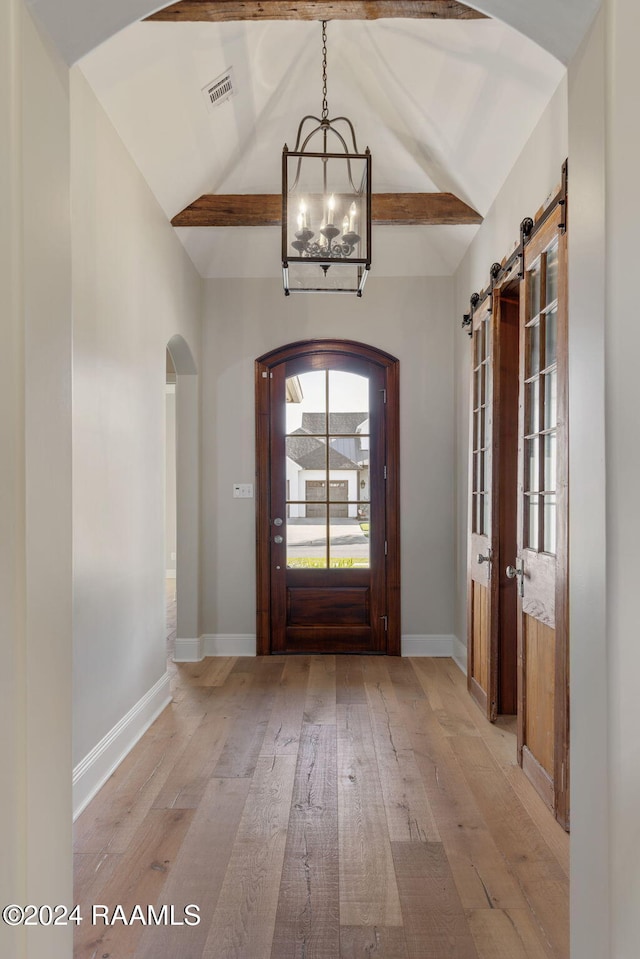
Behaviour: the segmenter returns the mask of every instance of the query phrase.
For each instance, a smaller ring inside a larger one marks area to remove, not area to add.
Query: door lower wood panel
[[[472,580],[473,596],[473,678],[484,691],[488,690],[488,655],[489,637],[488,633],[489,625],[489,609],[490,591],[488,587]]]
[[[532,778],[548,805],[553,809],[553,784],[555,753],[554,738],[555,718],[556,631],[535,618],[524,614],[523,619],[524,645],[527,667],[524,676],[524,731],[523,766],[528,775]]]

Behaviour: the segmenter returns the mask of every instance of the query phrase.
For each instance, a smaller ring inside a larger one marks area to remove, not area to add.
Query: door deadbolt
[[[282,526],[283,522],[282,518],[278,517],[273,520],[273,525],[278,527]]]

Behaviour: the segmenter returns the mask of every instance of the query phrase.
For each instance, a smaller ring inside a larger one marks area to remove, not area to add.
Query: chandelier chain
[[[323,69],[323,87],[322,120],[328,119],[327,83],[327,34],[326,30],[327,24],[327,20],[322,20],[322,39]]]

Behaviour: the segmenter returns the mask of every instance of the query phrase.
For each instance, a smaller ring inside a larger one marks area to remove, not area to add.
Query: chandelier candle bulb
[[[333,216],[335,209],[335,198],[333,194],[332,194],[328,202],[328,214],[327,218],[328,222],[327,226],[333,226]]]
[[[355,232],[355,228],[356,206],[354,201],[350,206],[349,213],[349,219],[348,228],[349,232]]]

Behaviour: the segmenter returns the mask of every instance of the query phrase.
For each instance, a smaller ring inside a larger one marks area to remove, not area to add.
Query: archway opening
[[[167,610],[168,636],[171,658],[177,661],[195,661],[202,658],[199,625],[199,499],[199,409],[197,368],[189,345],[181,335],[175,335],[167,342],[167,373],[165,389],[166,419],[166,452],[165,556],[167,575]]]
[[[177,621],[177,595],[176,586],[177,564],[177,507],[176,484],[177,460],[176,437],[176,370],[171,354],[167,347],[166,356],[165,421],[165,562],[166,578],[165,582],[167,654],[169,659],[174,658]]]

